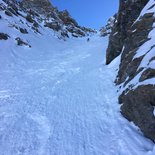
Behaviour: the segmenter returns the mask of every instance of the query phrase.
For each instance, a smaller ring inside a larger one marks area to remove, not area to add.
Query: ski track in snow
[[[108,67],[104,65],[105,52],[108,40],[97,37],[92,37],[90,42],[86,42],[86,39],[76,39],[72,41],[58,43],[51,45],[45,50],[41,46],[40,40],[36,41],[37,49],[27,49],[22,47],[10,50],[6,58],[2,51],[1,55],[6,61],[6,65],[1,63],[0,72],[0,155],[154,155],[154,146],[152,142],[143,137],[142,133],[133,125],[123,118],[120,113],[118,101],[117,89],[113,82],[115,78],[118,60],[114,60]]]

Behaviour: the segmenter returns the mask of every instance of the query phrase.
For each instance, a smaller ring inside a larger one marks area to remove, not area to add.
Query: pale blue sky
[[[106,24],[106,22],[109,18],[110,17],[117,12],[119,0],[51,0],[53,4],[59,8],[59,10],[62,10],[67,9],[70,13],[73,18],[79,23],[79,25],[85,26],[93,28],[98,29]]]

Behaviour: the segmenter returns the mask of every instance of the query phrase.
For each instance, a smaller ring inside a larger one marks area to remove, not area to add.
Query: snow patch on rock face
[[[141,17],[148,13],[153,12],[155,12],[155,9],[154,5],[155,1],[153,0],[149,0],[147,4],[141,12],[139,16],[136,21],[138,21],[140,18]]]
[[[154,109],[153,114],[155,118],[155,106]]]

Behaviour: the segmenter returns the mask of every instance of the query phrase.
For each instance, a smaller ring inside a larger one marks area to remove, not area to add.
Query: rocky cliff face
[[[39,13],[40,14],[45,15],[45,16],[49,14],[53,14],[51,13],[54,12],[54,8],[55,9],[51,2],[48,0],[22,0],[21,3],[21,4],[23,7],[31,9]]]
[[[141,11],[148,1],[149,0],[135,0],[137,1],[129,0],[120,0],[120,4],[119,11],[117,15],[117,19],[113,28],[112,33],[110,36],[110,42],[107,51],[107,61],[106,63],[108,64],[116,57],[120,54],[125,43],[125,39],[129,37],[127,36],[130,36],[130,33],[131,27],[133,23],[137,18],[139,15]]]
[[[117,18],[117,21],[114,26],[110,38],[109,45],[107,51],[107,59],[106,63],[108,64],[116,57],[121,54],[121,59],[117,78],[116,79],[116,84],[119,85],[120,90],[120,94],[119,101],[121,105],[121,112],[129,121],[133,121],[141,130],[145,136],[155,141],[155,118],[154,114],[155,98],[155,54],[154,50],[155,36],[155,31],[154,27],[155,19],[154,12],[155,14],[155,2],[152,0],[135,0],[137,1],[130,0],[124,1],[120,0],[120,6]]]
[[[35,12],[41,16],[43,18],[41,20],[45,22],[44,26],[54,30],[56,31],[60,31],[61,35],[64,37],[69,37],[68,31],[73,37],[82,37],[90,34],[91,33],[95,33],[95,31],[89,28],[86,28],[79,26],[77,22],[72,18],[67,10],[61,11],[60,11],[55,7],[52,4],[49,0],[22,0],[20,4],[20,5],[24,10],[29,12],[29,16],[34,16],[34,13],[31,13],[32,11]]]
[[[15,0],[4,0],[0,2],[0,19],[7,21],[8,21],[8,27],[12,27],[18,30],[23,34],[27,34],[31,31],[38,34],[43,34],[47,29],[51,30],[51,34],[53,34],[59,38],[60,39],[64,39],[71,37],[82,37],[91,35],[95,33],[96,33],[96,31],[89,28],[87,28],[79,26],[77,22],[72,18],[67,10],[61,11],[60,11],[55,7],[52,4],[49,0],[23,0],[19,2]],[[10,20],[10,21],[6,18],[5,17],[6,14]]]

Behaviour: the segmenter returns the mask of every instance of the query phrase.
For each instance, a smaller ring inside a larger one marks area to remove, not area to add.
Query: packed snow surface
[[[119,58],[115,59],[109,66],[105,66],[105,52],[108,42],[108,38],[101,38],[97,36],[91,37],[90,42],[86,42],[87,38],[77,39],[70,39],[66,41],[62,41],[47,35],[31,35],[31,37],[26,36],[33,48],[16,46],[12,39],[5,41],[0,41],[0,130],[0,155],[154,155],[155,151],[154,144],[149,140],[143,137],[142,133],[131,123],[121,116],[118,101],[117,87],[113,83],[116,76]]]

